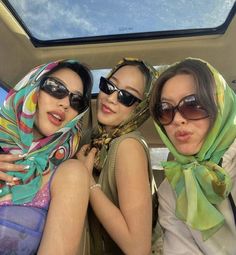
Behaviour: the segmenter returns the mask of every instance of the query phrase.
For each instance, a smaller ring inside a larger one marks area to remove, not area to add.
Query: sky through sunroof
[[[210,28],[219,26],[224,22],[235,1],[236,0],[167,0],[122,0],[118,1],[110,0],[103,1],[99,0],[79,0],[81,1],[69,0],[11,0],[9,1],[27,26],[34,37],[40,40],[51,40],[55,39],[93,36],[117,34],[160,31],[176,30],[198,28]]]

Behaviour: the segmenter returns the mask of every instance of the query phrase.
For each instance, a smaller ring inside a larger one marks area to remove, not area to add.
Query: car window
[[[5,99],[8,92],[8,88],[7,90],[6,86],[4,86],[1,82],[0,80],[0,106],[1,106],[4,100]]]

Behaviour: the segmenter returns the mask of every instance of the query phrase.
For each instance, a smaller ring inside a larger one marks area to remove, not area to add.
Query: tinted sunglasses
[[[194,95],[189,95],[181,99],[177,105],[175,106],[167,102],[161,102],[158,106],[157,104],[155,115],[156,120],[162,125],[169,125],[173,120],[177,111],[186,119],[189,120],[198,120],[203,119],[209,117],[209,115],[207,111],[201,106],[197,99],[196,95],[192,94]]]
[[[111,81],[103,77],[100,78],[99,88],[101,91],[108,95],[110,95],[116,91],[118,92],[118,94],[117,98],[120,103],[127,107],[131,106],[136,102],[141,102],[141,99],[140,99],[133,95],[129,92],[125,90],[117,88]]]
[[[88,106],[88,100],[85,98],[80,94],[75,94],[69,91],[63,83],[59,80],[54,77],[45,77],[41,79],[40,84],[40,88],[47,93],[53,97],[58,99],[62,99],[66,97],[67,96],[69,96],[69,100],[70,104],[71,107],[78,112],[83,112]]]

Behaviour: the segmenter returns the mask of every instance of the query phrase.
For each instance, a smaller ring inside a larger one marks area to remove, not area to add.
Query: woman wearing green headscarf
[[[169,67],[157,80],[150,101],[151,114],[154,119],[157,130],[161,138],[173,156],[175,160],[162,163],[166,178],[158,189],[159,199],[159,216],[160,222],[165,231],[164,242],[164,254],[203,254],[207,255],[218,254],[236,254],[236,230],[235,226],[236,214],[235,208],[236,190],[236,96],[219,72],[208,63],[200,59],[188,58]]]
[[[88,219],[90,230],[90,236],[91,254],[97,255],[112,254],[151,254],[152,226],[152,175],[147,144],[138,129],[149,116],[148,106],[150,93],[154,79],[157,74],[154,69],[143,62],[142,60],[125,58],[116,66],[106,78],[101,77],[99,86],[100,90],[97,101],[97,111],[98,127],[93,130],[92,137],[92,141],[89,148],[96,147],[87,156],[83,151],[89,147],[85,145],[79,152],[78,158],[82,160],[89,161],[89,168],[92,173],[90,191],[90,202],[91,208]],[[96,151],[95,163],[93,166],[95,152]],[[156,250],[161,248],[156,246]]]

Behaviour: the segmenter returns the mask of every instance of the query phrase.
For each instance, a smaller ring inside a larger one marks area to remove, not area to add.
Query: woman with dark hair
[[[1,155],[1,161],[7,161],[1,164],[1,171],[13,170],[6,173],[2,173],[0,185],[0,254],[76,254],[80,243],[87,208],[89,192],[89,175],[84,165],[77,160],[72,159],[78,147],[81,129],[81,120],[88,108],[90,99],[92,84],[92,75],[87,67],[74,60],[61,60],[42,65],[34,69],[21,80],[9,93],[0,111],[0,145],[2,153],[15,155]],[[11,159],[16,164],[9,164]]]
[[[153,180],[148,147],[144,139],[141,134],[137,129],[145,122],[150,115],[148,108],[150,92],[157,73],[154,69],[141,60],[125,58],[113,69],[107,77],[101,77],[99,86],[100,90],[97,101],[97,113],[98,125],[93,131],[90,146],[84,144],[77,157],[86,164],[91,174],[90,183],[90,195],[89,199],[91,207],[88,214],[91,251],[90,254],[98,255],[111,254],[151,254],[152,225],[156,226],[156,233],[155,240],[161,240],[161,234],[158,230],[158,224],[155,225],[152,218],[152,196]],[[154,254],[160,254],[161,250],[161,241],[155,248]],[[90,148],[94,148],[89,152]]]
[[[206,255],[219,254],[235,254],[236,248],[236,210],[235,206],[236,190],[236,100],[235,94],[217,70],[208,63],[200,59],[188,58],[172,65],[160,75],[153,89],[150,104],[150,110],[158,132],[161,138],[174,157],[173,161],[162,162],[166,177],[158,189],[159,199],[159,217],[160,223],[164,229],[164,254],[194,254],[202,254]]]

